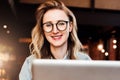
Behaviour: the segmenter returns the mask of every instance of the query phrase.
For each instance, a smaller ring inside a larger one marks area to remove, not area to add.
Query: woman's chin
[[[61,47],[62,45],[62,43],[58,42],[59,43],[54,42],[52,45],[52,46],[57,47]]]

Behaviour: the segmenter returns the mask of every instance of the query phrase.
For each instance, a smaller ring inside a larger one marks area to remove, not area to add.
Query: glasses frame
[[[66,30],[67,28],[67,26],[69,22],[70,21],[60,20],[58,22],[53,24],[54,23],[48,22],[42,24],[43,28],[44,31],[49,33],[50,32],[54,31],[53,30],[54,24],[56,26],[57,30],[62,31]],[[58,24],[61,22],[65,22],[66,24],[66,26],[64,30],[60,30],[58,26]],[[44,29],[44,25],[47,24],[48,24],[48,23],[52,25],[52,26],[51,30],[47,31]]]

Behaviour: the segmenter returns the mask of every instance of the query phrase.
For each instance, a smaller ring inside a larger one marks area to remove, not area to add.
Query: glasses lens
[[[60,31],[64,31],[67,27],[67,25],[68,21],[58,21],[56,24],[57,29]],[[46,32],[51,32],[54,26],[55,25],[49,22],[48,23],[44,23],[43,26],[43,30]]]
[[[61,29],[61,31],[66,29],[67,25],[67,21],[61,21],[57,23],[57,26],[60,31]]]
[[[43,24],[43,27],[44,31],[49,32],[52,30],[52,24],[50,23],[47,23]]]

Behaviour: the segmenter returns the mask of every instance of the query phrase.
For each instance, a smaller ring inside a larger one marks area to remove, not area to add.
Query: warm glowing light
[[[3,61],[0,60],[0,67],[4,66],[3,65]]]
[[[10,61],[16,60],[16,59],[15,55],[11,54],[12,50],[13,50],[12,47],[5,45],[0,44],[0,66],[2,66],[3,61],[7,61],[5,62],[12,60]]]
[[[8,30],[5,32],[8,34],[10,34],[10,31]]]
[[[21,38],[20,37],[19,42],[26,43],[30,43],[31,42],[31,38]]]
[[[6,29],[7,27],[7,25],[3,25],[3,28]]]
[[[116,44],[117,42],[116,38],[115,40],[114,38],[113,43]]]
[[[3,69],[1,67],[0,69],[0,75],[4,74],[3,73]]]
[[[10,56],[9,57],[9,53],[0,53],[0,60],[4,61],[8,61]]]
[[[116,49],[117,47],[117,45],[113,45],[113,49]]]
[[[99,44],[98,46],[98,50],[100,50],[100,52],[103,48],[103,44]]]
[[[101,52],[104,53],[105,51],[106,50],[102,49]]]
[[[110,54],[107,52],[105,52],[105,56],[108,56]]]
[[[5,69],[1,69],[3,70],[1,71],[4,76],[6,73]]]

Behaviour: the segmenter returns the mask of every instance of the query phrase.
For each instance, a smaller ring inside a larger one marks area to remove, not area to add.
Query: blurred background
[[[73,1],[69,0],[60,0],[62,1],[72,10],[75,15],[77,19],[78,27],[78,35],[85,48],[85,50],[90,56],[93,60],[116,60],[116,61],[120,60],[120,4],[119,6],[120,0],[77,0]],[[0,80],[18,80],[18,75],[22,65],[26,57],[30,55],[29,48],[29,44],[31,41],[31,31],[32,29],[35,25],[36,20],[35,19],[35,11],[38,6],[43,2],[46,0],[0,0]]]

